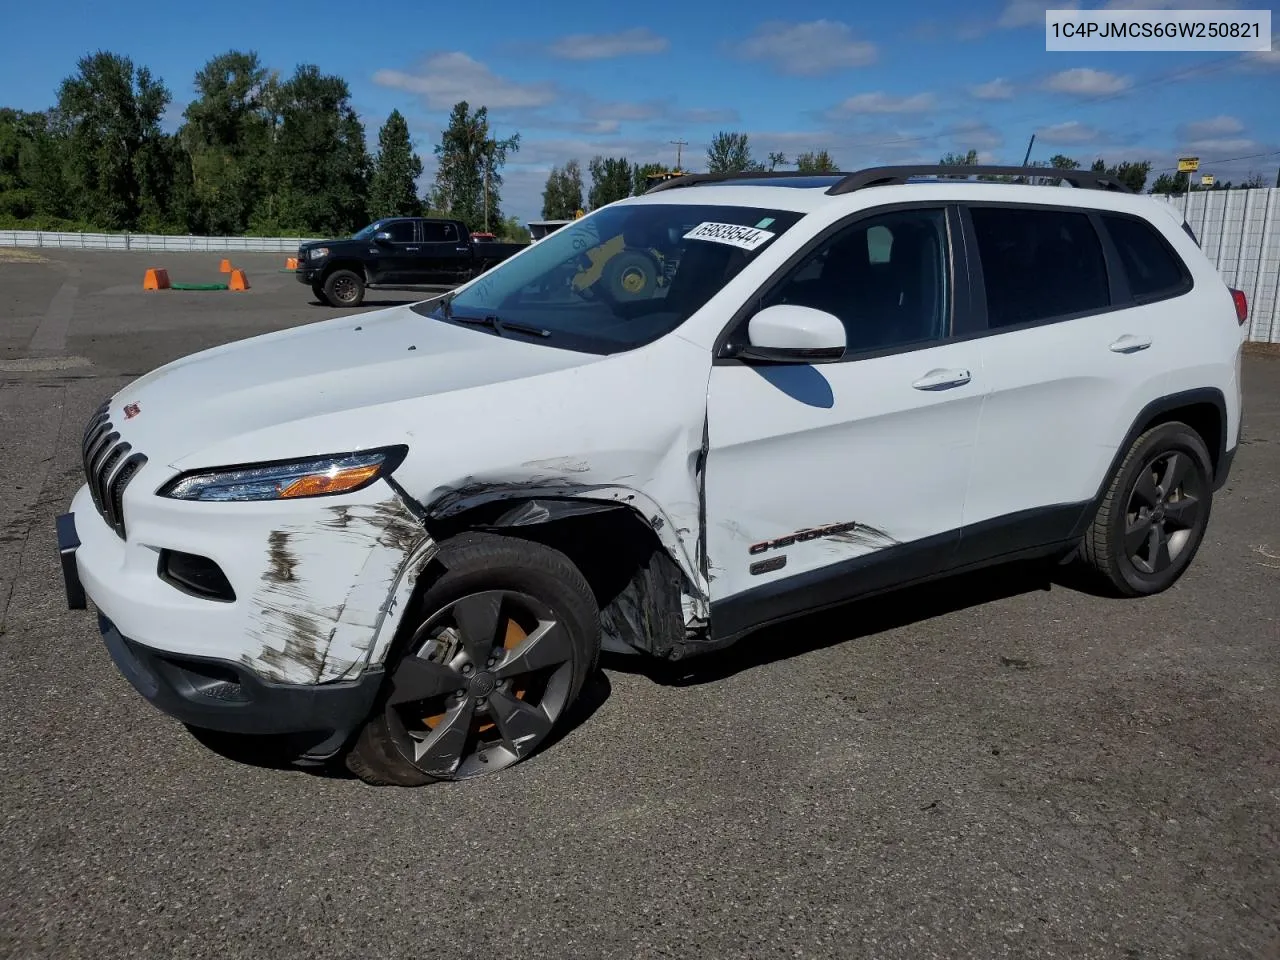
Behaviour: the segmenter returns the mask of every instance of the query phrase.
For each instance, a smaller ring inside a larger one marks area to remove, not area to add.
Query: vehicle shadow
[[[410,305],[431,299],[431,295],[419,297],[388,299],[365,299],[357,307],[335,307],[315,299],[310,300],[309,305],[316,307],[322,307],[332,310],[361,310]]]
[[[1053,561],[1021,562],[971,572],[849,603],[760,629],[724,650],[673,663],[655,658],[612,654],[602,657],[602,668],[643,676],[663,686],[693,686],[716,682],[765,665],[954,612],[1027,593],[1051,590],[1054,585],[1067,587],[1067,569]]]

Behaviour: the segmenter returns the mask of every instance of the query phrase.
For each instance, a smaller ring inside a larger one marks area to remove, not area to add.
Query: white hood
[[[589,363],[601,357],[496,336],[484,328],[470,329],[432,319],[403,306],[306,325],[229,344],[191,355],[154,370],[120,390],[111,403],[111,420],[133,447],[170,464],[231,437],[345,411],[524,378]],[[136,403],[135,414],[125,420],[125,408]]]

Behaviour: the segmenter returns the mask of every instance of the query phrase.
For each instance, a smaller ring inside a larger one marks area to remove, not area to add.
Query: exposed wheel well
[[[606,649],[624,653],[641,652],[663,657],[678,657],[687,637],[681,595],[689,589],[687,579],[665,549],[655,532],[635,510],[623,504],[582,500],[548,501],[536,500],[538,510],[550,507],[550,517],[536,522],[503,522],[524,505],[516,499],[483,505],[449,518],[427,522],[428,533],[446,550],[449,538],[470,530],[481,530],[540,543],[564,553],[583,574],[599,605]],[[584,509],[590,512],[556,516],[557,503],[566,510]]]
[[[365,271],[363,263],[357,260],[339,260],[326,265],[319,281],[322,285],[334,271],[342,269],[350,270],[358,275],[362,281],[367,282],[367,275]]]

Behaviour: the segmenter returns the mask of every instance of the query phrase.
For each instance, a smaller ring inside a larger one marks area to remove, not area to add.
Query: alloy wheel
[[[461,779],[502,770],[529,755],[543,742],[566,706],[571,686],[574,650],[567,630],[550,609],[536,598],[516,591],[494,590],[465,595],[429,616],[411,639],[408,653],[395,668],[386,705],[388,727],[399,751],[422,772],[435,777]]]
[[[1193,541],[1204,512],[1205,487],[1203,475],[1187,452],[1170,451],[1158,455],[1145,465],[1139,473],[1131,491],[1125,514],[1124,552],[1131,563],[1140,574],[1157,575],[1170,568]]]

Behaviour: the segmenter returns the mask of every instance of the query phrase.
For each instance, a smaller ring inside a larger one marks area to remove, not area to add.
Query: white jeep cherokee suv
[[[203,351],[138,378],[92,414],[82,440],[86,481],[57,525],[70,607],[96,606],[106,647],[119,669],[151,703],[195,728],[242,734],[287,734],[302,762],[339,757],[368,782],[413,785],[498,771],[535,752],[579,694],[602,649],[676,660],[725,647],[759,626],[898,586],[1015,558],[1075,558],[1121,595],[1142,596],[1168,589],[1192,561],[1239,439],[1244,296],[1227,288],[1172,208],[1091,173],[1054,171],[1061,185],[1032,184],[1044,169],[907,167],[828,175],[689,175],[590,213],[443,298],[315,323]]]

